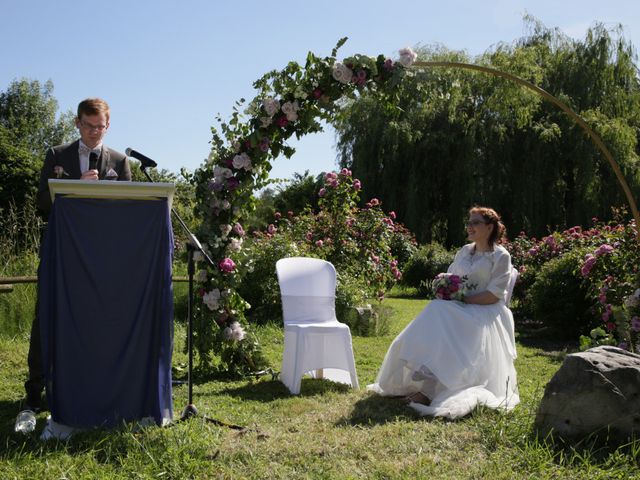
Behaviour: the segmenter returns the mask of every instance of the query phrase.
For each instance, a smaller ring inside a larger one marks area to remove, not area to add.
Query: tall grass
[[[0,277],[27,276],[35,276],[38,268],[38,253],[43,222],[38,215],[35,206],[35,199],[30,199],[21,210],[12,202],[0,211]],[[0,294],[0,335],[28,335],[32,319],[35,311],[36,295],[36,284],[15,284],[12,292]]]

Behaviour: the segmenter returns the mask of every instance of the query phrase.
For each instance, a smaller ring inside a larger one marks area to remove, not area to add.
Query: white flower
[[[242,249],[243,239],[241,238],[232,238],[229,245],[229,249],[234,252],[238,252]]]
[[[232,226],[228,224],[223,224],[219,226],[223,238],[226,238],[231,231],[232,230]]]
[[[215,165],[213,173],[216,180],[217,181],[229,178],[233,176],[233,172],[228,168],[220,166],[221,165]]]
[[[218,203],[223,210],[227,210],[231,207],[231,203],[227,200],[225,199]]]
[[[400,54],[399,62],[405,67],[409,67],[417,60],[417,55],[410,47],[406,47],[399,50],[399,56]]]
[[[348,84],[352,80],[353,74],[352,70],[345,65],[339,62],[337,62],[333,67],[332,71],[332,75],[335,80],[339,82],[344,84]]]
[[[233,322],[230,327],[231,331],[231,338],[236,341],[240,341],[245,337],[245,333],[242,327],[239,322]]]
[[[200,270],[197,275],[196,281],[200,282],[198,283],[203,283],[207,281],[208,276],[208,272],[205,270]],[[195,253],[199,253],[201,252],[197,252]]]
[[[292,102],[287,102],[282,105],[282,109],[283,113],[285,113],[287,120],[292,121],[296,121],[298,118],[297,112],[299,109],[299,105],[297,101]]]
[[[245,153],[237,155],[233,158],[232,163],[234,168],[239,169],[244,169],[250,171],[252,167],[251,158]]]
[[[280,107],[279,101],[275,99],[272,97],[268,97],[263,100],[262,104],[264,108],[265,111],[269,117],[273,117],[273,115],[279,111]]]
[[[220,289],[216,288],[211,291],[206,293],[203,297],[203,304],[204,302],[211,311],[218,309],[218,303],[221,295],[219,290]]]

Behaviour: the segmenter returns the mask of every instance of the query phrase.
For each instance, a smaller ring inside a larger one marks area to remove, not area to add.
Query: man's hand
[[[94,169],[90,169],[83,173],[82,174],[80,179],[83,180],[98,180],[98,170]]]

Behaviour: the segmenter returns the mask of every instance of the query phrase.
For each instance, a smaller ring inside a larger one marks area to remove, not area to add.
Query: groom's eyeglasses
[[[95,130],[100,131],[98,132],[104,131],[107,127],[107,125],[94,125],[81,119],[80,123],[82,127],[90,131]]]

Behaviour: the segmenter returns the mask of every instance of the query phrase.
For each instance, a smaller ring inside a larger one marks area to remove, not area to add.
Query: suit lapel
[[[61,160],[63,167],[69,174],[69,179],[79,179],[81,175],[79,157],[79,140],[74,142],[67,148],[63,152]]]
[[[107,147],[103,145],[102,149],[102,153],[99,162],[99,179],[102,180],[104,179],[109,167],[110,161],[110,152]]]

